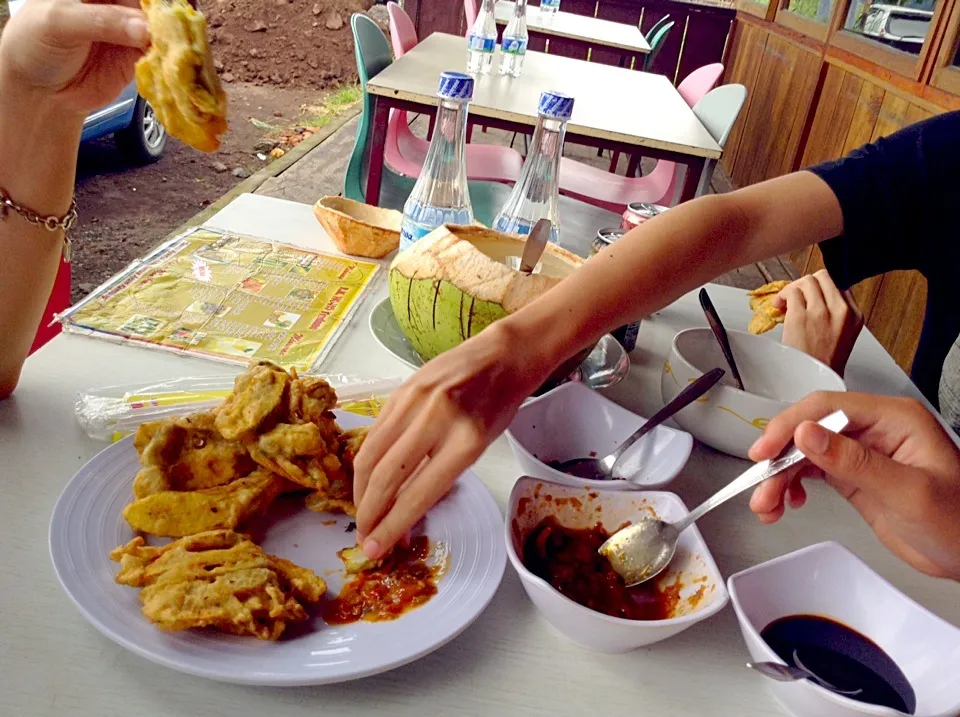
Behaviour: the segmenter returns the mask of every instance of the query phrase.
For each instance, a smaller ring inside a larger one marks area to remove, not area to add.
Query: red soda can
[[[640,202],[629,203],[622,217],[621,228],[629,230],[650,219],[666,211],[668,208],[663,206]]]

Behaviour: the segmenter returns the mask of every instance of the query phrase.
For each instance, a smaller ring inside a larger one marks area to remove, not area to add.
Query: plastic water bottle
[[[559,10],[560,6],[560,0],[541,0],[540,5],[540,16],[543,21],[548,21],[553,19],[553,18]]]
[[[528,34],[526,20],[526,8],[527,0],[516,0],[515,11],[514,15],[504,30],[501,40],[501,62],[499,70],[500,74],[519,78],[528,43]]]
[[[475,74],[487,74],[491,71],[497,39],[497,32],[494,8],[494,0],[483,0],[482,7],[468,37],[468,53],[467,72]]]
[[[471,225],[474,220],[466,175],[466,136],[468,105],[473,93],[474,79],[469,75],[458,72],[442,72],[438,92],[438,109],[434,132],[421,173],[404,207],[401,229],[400,251],[404,250],[442,224]]]
[[[552,224],[550,242],[559,243],[559,214],[558,209],[560,160],[567,122],[572,114],[574,98],[555,91],[541,93],[538,110],[538,118],[529,153],[522,168],[520,176],[511,194],[494,221],[494,230],[528,236],[537,221],[542,218],[548,218]]]

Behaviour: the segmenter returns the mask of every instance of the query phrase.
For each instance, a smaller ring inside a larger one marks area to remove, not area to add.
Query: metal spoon
[[[727,333],[718,314],[704,287],[699,291],[699,299],[709,324],[716,338],[739,389],[745,391],[744,384],[735,361]]]
[[[794,465],[805,458],[792,442],[776,459],[763,461],[754,465],[676,523],[669,523],[655,519],[641,519],[636,523],[615,533],[600,547],[599,552],[607,558],[615,571],[623,577],[627,586],[637,585],[654,577],[665,569],[674,556],[680,533],[708,512],[731,498]],[[838,411],[821,420],[818,424],[831,431],[840,432],[847,424],[848,418],[842,411]]]
[[[746,666],[769,678],[783,682],[795,681],[809,679],[819,686],[841,695],[852,697],[862,693],[863,689],[849,690],[842,690],[832,685],[805,668],[774,662],[748,662]],[[794,650],[794,659],[798,661]]]
[[[724,374],[723,369],[715,368],[701,376],[686,387],[671,401],[663,407],[630,436],[612,453],[602,458],[575,458],[564,461],[555,466],[556,470],[581,478],[596,480],[609,480],[614,478],[614,468],[620,457],[641,438],[669,418],[704,394],[718,382]]]
[[[525,243],[520,262],[519,271],[526,274],[531,274],[535,269],[544,251],[549,238],[552,227],[551,220],[542,218],[536,222]]]

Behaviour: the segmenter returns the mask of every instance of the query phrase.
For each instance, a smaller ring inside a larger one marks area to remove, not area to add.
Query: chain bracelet
[[[71,242],[68,233],[77,220],[76,200],[72,199],[70,207],[66,214],[61,217],[53,216],[42,216],[30,209],[17,204],[10,197],[4,189],[0,188],[0,220],[5,219],[10,209],[28,222],[36,226],[41,227],[51,232],[64,231],[63,260],[69,263],[71,259]]]

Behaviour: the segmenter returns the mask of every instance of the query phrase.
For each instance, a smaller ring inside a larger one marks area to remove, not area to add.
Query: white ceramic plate
[[[595,348],[570,378],[570,381],[580,382],[594,389],[606,388],[618,384],[629,373],[630,359],[622,345],[612,336],[608,334],[602,337]],[[395,318],[389,298],[385,298],[374,307],[369,318],[369,327],[374,338],[385,350],[410,367],[416,369],[422,367],[425,362],[405,337]]]
[[[319,616],[287,630],[292,635],[275,642],[195,631],[168,633],[157,630],[140,612],[139,591],[113,582],[118,565],[108,559],[108,552],[135,537],[120,512],[131,499],[131,484],[140,464],[129,436],[98,454],[68,483],[53,511],[50,530],[51,557],[60,583],[82,614],[108,638],[147,659],[182,672],[221,681],[255,685],[290,686],[340,682],[379,673],[418,659],[456,637],[478,617],[498,589],[506,562],[501,514],[490,494],[473,472],[464,473],[454,490],[429,513],[418,530],[447,547],[451,558],[448,571],[441,577],[438,592],[428,603],[390,622],[327,626]],[[273,507],[271,514],[285,511],[283,517],[269,525],[262,545],[265,550],[314,570],[328,582],[329,595],[338,593],[343,583],[342,565],[335,551],[354,543],[354,534],[346,532],[350,517],[314,514],[302,507],[303,500],[291,496]],[[369,424],[371,419],[337,411],[339,425],[348,428]]]

